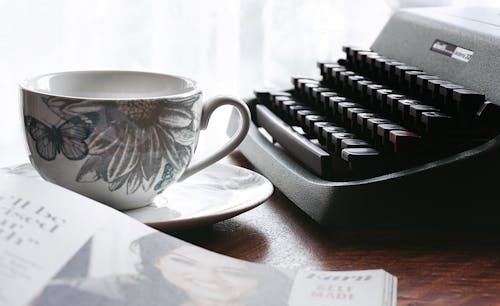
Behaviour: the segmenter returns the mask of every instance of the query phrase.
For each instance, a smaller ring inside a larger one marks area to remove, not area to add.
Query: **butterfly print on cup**
[[[98,113],[88,113],[80,116],[75,116],[67,120],[56,126],[50,126],[35,118],[30,116],[24,116],[25,124],[30,135],[35,143],[36,149],[41,158],[48,161],[54,160],[58,154],[63,154],[68,160],[79,160],[83,159],[88,155],[89,149],[85,141],[92,133],[99,119]]]

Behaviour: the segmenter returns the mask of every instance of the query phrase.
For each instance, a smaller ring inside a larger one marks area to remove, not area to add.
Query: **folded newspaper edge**
[[[155,230],[113,209],[78,194],[46,182],[9,173],[6,169],[0,172],[0,305],[163,305],[309,305],[396,305],[397,295],[397,278],[382,270],[346,271],[325,271],[291,270],[243,261],[209,251]]]

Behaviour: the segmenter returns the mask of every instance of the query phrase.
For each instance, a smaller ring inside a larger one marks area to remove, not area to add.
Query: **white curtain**
[[[24,78],[38,74],[57,71],[89,69],[121,69],[154,71],[187,76],[200,81],[206,97],[223,93],[244,96],[249,95],[253,87],[266,86],[288,87],[290,74],[316,74],[315,60],[341,57],[342,44],[369,46],[391,14],[391,6],[405,5],[405,1],[361,0],[182,0],[88,0],[84,1],[68,0],[0,0],[0,101],[2,108],[0,115],[0,167],[24,158],[24,142],[19,111],[17,84]],[[220,127],[226,124],[226,120],[213,120]]]

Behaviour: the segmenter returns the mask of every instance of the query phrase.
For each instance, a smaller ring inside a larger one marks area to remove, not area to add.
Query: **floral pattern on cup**
[[[43,101],[52,112],[60,118],[60,123],[51,125],[31,116],[25,116],[25,124],[41,158],[50,161],[60,154],[71,160],[84,160],[75,179],[79,182],[95,182],[101,180],[106,182],[110,191],[125,188],[127,194],[135,193],[141,187],[145,192],[153,188],[158,193],[162,191],[179,176],[191,159],[199,127],[199,118],[195,118],[198,113],[192,110],[195,102],[201,99],[201,93],[184,98],[124,100],[113,100],[105,101],[72,99],[59,97],[42,97]]]

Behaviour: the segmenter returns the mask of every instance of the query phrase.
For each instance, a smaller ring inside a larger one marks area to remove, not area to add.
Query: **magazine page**
[[[18,227],[16,237],[26,237],[24,241],[35,240],[39,243],[18,243],[4,234],[0,243],[1,305],[208,305],[331,305],[333,301],[338,305],[365,305],[364,301],[377,301],[372,305],[392,305],[389,291],[394,287],[395,279],[382,270],[346,272],[304,271],[290,271],[239,260],[212,252],[157,231],[119,212],[79,195],[43,181],[12,175],[0,175],[0,193],[2,199],[0,208],[8,223]],[[53,232],[36,226],[38,221],[23,223],[17,219],[21,214],[24,221],[37,216],[37,209],[29,214],[22,211],[30,205],[39,206],[43,204],[50,213],[51,220],[61,220]],[[3,198],[21,196],[24,201],[31,201],[24,209],[21,202],[4,201]]]
[[[64,190],[60,187],[45,182],[14,175],[0,174],[0,305],[23,305],[50,280],[53,276],[82,246],[95,232],[97,228],[107,223],[116,214],[108,208],[77,194]]]
[[[397,282],[395,278],[383,270],[363,270],[361,271],[298,271],[295,277],[294,283],[290,293],[289,306],[312,305],[334,305],[338,306],[361,305],[395,305],[395,293]]]

